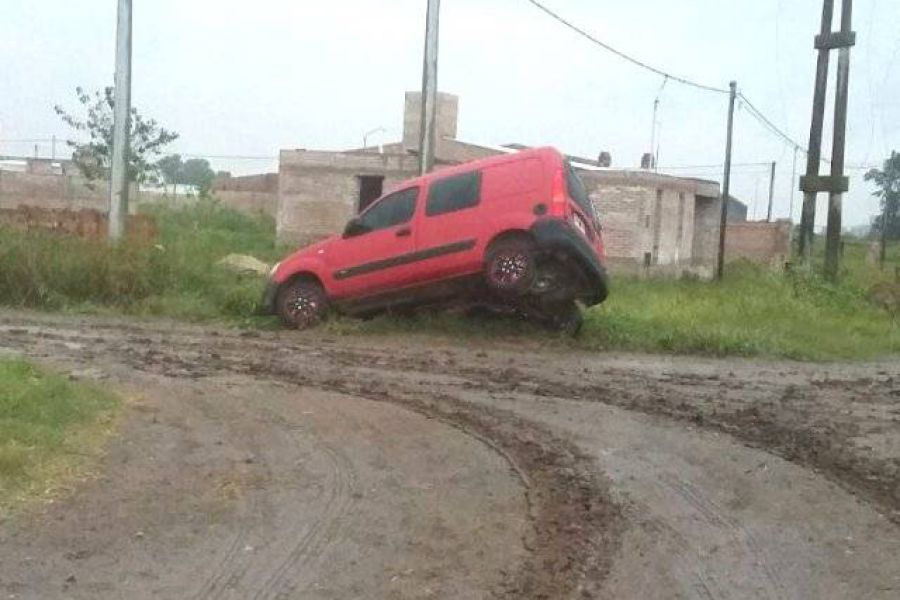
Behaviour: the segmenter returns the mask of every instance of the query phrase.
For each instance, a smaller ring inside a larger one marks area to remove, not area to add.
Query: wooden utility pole
[[[730,186],[732,155],[734,113],[737,88],[737,81],[731,81],[730,86],[726,146],[725,167],[722,192],[718,256],[716,278],[722,280],[724,273],[725,249],[727,221],[728,215],[728,206],[730,199]]]
[[[852,0],[843,0],[840,33],[837,34],[839,51],[837,74],[833,140],[833,151],[831,167],[831,179],[838,185],[831,185],[829,190],[829,205],[826,238],[825,275],[828,280],[835,281],[838,276],[841,253],[842,215],[842,205],[843,193],[849,189],[849,183],[844,175],[849,81],[850,49],[855,40],[849,39],[856,35],[852,31]]]
[[[436,118],[438,54],[439,44],[439,24],[440,0],[428,0],[423,72],[422,95],[422,104],[420,126],[420,141],[419,146],[420,172],[421,176],[431,171],[434,165]]]
[[[842,0],[842,24],[840,32],[832,32],[834,0],[823,0],[822,23],[820,33],[815,39],[815,47],[818,51],[817,68],[806,175],[800,178],[800,190],[804,192],[803,212],[801,221],[800,260],[810,262],[817,196],[819,192],[829,192],[828,244],[826,250],[826,276],[834,279],[837,275],[840,250],[841,208],[842,194],[849,189],[849,180],[844,175],[844,163],[848,84],[849,80],[849,50],[855,43],[856,35],[851,29],[852,0]],[[830,51],[836,48],[840,49],[835,115],[832,165],[830,177],[819,176],[819,171]]]
[[[771,222],[772,220],[774,193],[775,172],[776,168],[776,163],[774,160],[771,164],[770,176],[769,185],[768,206],[767,215],[767,222]]]
[[[108,234],[111,241],[120,239],[125,235],[127,222],[129,178],[128,174],[129,154],[129,135],[131,96],[132,22],[132,0],[119,0],[118,5],[115,81],[113,140],[109,199]]]

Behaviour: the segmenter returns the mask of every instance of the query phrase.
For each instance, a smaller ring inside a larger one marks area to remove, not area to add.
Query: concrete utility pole
[[[730,198],[730,186],[732,155],[734,113],[737,88],[737,81],[731,81],[730,85],[726,148],[725,165],[721,203],[721,211],[718,254],[716,278],[722,280],[724,273],[724,267],[726,234],[728,211],[728,206]]]
[[[113,141],[111,169],[108,235],[111,240],[119,240],[125,235],[127,224],[129,180],[128,176],[131,94],[132,21],[132,0],[118,0],[115,83]]]
[[[856,35],[852,31],[852,0],[843,0],[842,8],[841,29],[837,36],[844,36],[840,39],[837,75],[833,141],[833,153],[831,167],[831,180],[839,184],[829,186],[829,205],[826,238],[825,275],[828,280],[835,281],[838,276],[841,253],[842,213],[842,196],[850,188],[844,175],[849,78],[850,49],[855,41],[848,39]]]
[[[774,160],[771,164],[770,178],[769,183],[768,208],[767,215],[767,223],[772,221],[773,208],[775,173],[776,167],[776,163]]]
[[[799,146],[794,146],[793,152],[793,156],[790,187],[791,190],[790,195],[789,218],[793,224],[793,216],[795,192],[795,184],[797,165],[797,155],[799,150]]]
[[[420,174],[424,175],[432,170],[434,164],[436,120],[438,56],[439,40],[439,24],[440,0],[428,0],[423,72],[422,95],[422,107],[421,111],[419,152],[420,162]]]
[[[816,46],[818,53],[811,124],[807,160],[806,178],[801,177],[800,188],[804,195],[800,229],[799,252],[801,261],[808,262],[811,256],[815,219],[817,190],[805,185],[807,178],[818,178],[821,157],[822,135],[825,107],[830,51],[828,47],[819,45],[819,40],[830,34],[833,18],[834,0],[823,0],[822,22],[819,35],[816,39]]]

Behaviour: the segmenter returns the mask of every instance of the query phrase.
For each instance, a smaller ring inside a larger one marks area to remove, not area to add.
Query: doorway
[[[358,176],[359,184],[359,195],[357,207],[357,212],[360,213],[364,210],[382,195],[383,189],[384,176],[364,175]]]

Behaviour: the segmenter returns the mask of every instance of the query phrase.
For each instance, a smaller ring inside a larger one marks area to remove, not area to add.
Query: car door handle
[[[406,227],[397,230],[395,235],[398,237],[406,237],[410,236],[412,232],[410,228]]]

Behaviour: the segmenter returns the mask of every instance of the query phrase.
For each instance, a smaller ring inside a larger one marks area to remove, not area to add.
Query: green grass
[[[751,265],[731,265],[723,282],[717,283],[684,280],[664,281],[625,279],[618,281],[607,303],[588,312],[583,344],[596,348],[747,356],[762,355],[814,360],[870,358],[900,352],[900,321],[869,301],[867,289],[847,277],[843,283],[836,285],[827,284],[817,275],[800,273],[784,274]]]
[[[119,401],[115,396],[92,385],[70,381],[64,377],[47,372],[19,359],[0,358],[0,514],[34,496],[52,494],[53,490],[84,471],[89,458],[105,439]]]
[[[816,275],[821,269],[821,255],[811,271],[783,274],[746,264],[730,265],[723,283],[688,280],[646,280],[616,276],[609,301],[587,312],[584,334],[575,345],[579,348],[729,355],[787,357],[810,360],[863,359],[899,353],[898,316],[880,308],[869,298],[876,285],[893,285],[895,267],[900,265],[900,243],[891,245],[885,270],[865,263],[866,243],[847,241],[841,283],[831,286]],[[191,321],[222,321],[242,326],[277,327],[275,319],[254,316],[262,289],[262,277],[236,275],[214,264],[230,253],[249,254],[269,263],[280,259],[289,249],[276,245],[274,223],[270,218],[246,216],[207,200],[192,205],[152,207],[146,211],[156,218],[160,235],[153,244],[111,246],[101,241],[88,241],[53,235],[0,232],[0,304],[66,311],[162,316]],[[468,319],[445,315],[429,314],[412,319],[387,317],[365,322],[341,318],[327,325],[333,333],[381,334],[386,332],[444,334],[466,338],[518,336],[540,340],[548,336],[545,330],[511,319]]]
[[[237,275],[214,264],[230,253],[251,254],[262,260],[273,262],[283,255],[284,249],[276,246],[273,220],[263,216],[251,217],[223,208],[211,200],[181,207],[154,206],[145,210],[156,219],[160,235],[154,243],[110,245],[101,240],[86,240],[39,232],[0,231],[0,303],[10,306],[82,312],[110,312],[137,315],[156,315],[194,321],[223,320],[253,322],[252,314],[261,295],[262,283],[259,277]]]

